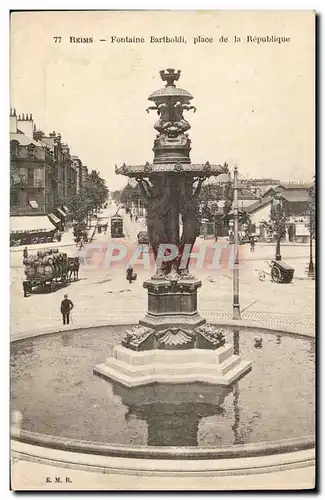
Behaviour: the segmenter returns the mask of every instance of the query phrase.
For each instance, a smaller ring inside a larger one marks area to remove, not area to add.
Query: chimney
[[[33,139],[36,141],[41,141],[44,136],[45,135],[43,131],[39,130],[36,130],[36,128],[34,128],[33,135]]]
[[[17,133],[17,122],[16,109],[14,108],[15,109],[10,109],[10,133]]]
[[[24,114],[23,112],[22,117],[18,116],[17,127],[18,129],[31,139],[33,138],[33,122],[32,115]]]

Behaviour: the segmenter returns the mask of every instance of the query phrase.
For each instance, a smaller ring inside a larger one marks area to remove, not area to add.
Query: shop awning
[[[32,216],[10,216],[10,233],[17,232],[46,232],[51,231],[56,229],[53,224],[46,215],[40,216],[36,216],[30,215]]]
[[[62,215],[65,217],[66,217],[66,213],[60,208],[55,209]]]
[[[54,222],[52,223],[57,224],[61,222],[60,220],[55,214],[51,213],[49,214],[48,215],[48,216],[51,222]]]
[[[63,208],[67,214],[69,212],[68,208],[65,206],[63,206]]]

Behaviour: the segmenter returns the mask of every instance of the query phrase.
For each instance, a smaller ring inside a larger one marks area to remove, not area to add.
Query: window
[[[28,185],[30,186],[34,186],[34,168],[28,168]]]
[[[19,155],[19,142],[14,140],[10,142],[10,153],[12,157],[18,157]]]
[[[35,159],[36,157],[36,149],[35,145],[31,144],[27,147],[27,154],[28,158]]]

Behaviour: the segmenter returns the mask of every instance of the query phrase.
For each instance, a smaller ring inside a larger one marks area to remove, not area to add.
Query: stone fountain
[[[143,283],[148,292],[148,312],[142,321],[126,332],[121,346],[116,346],[112,357],[94,368],[95,373],[116,381],[127,387],[133,387],[155,383],[182,383],[203,382],[228,386],[251,369],[251,363],[233,352],[233,346],[225,343],[224,332],[201,317],[197,309],[197,292],[202,283],[189,272],[190,255],[197,236],[197,220],[198,198],[202,184],[209,176],[218,176],[228,172],[228,165],[196,164],[192,164],[190,159],[191,141],[187,133],[191,126],[184,117],[184,111],[197,110],[191,103],[193,96],[187,91],[175,86],[182,72],[171,69],[160,71],[161,79],[166,83],[165,87],[153,92],[148,99],[154,103],[146,111],[155,110],[159,117],[154,127],[158,133],[154,141],[154,162],[141,165],[123,165],[116,169],[116,173],[136,179],[147,202],[147,227],[150,245],[155,257],[156,274]],[[180,217],[183,229],[180,235]]]

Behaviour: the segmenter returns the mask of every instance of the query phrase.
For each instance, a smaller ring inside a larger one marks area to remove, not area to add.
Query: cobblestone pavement
[[[21,252],[13,251],[11,255],[11,335],[13,339],[26,331],[46,331],[53,328],[61,328],[60,302],[66,292],[75,304],[73,312],[73,327],[101,325],[115,321],[122,322],[138,321],[144,314],[147,304],[147,295],[141,283],[152,275],[152,271],[140,269],[138,273],[138,280],[130,285],[125,279],[125,270],[119,268],[87,270],[80,268],[80,280],[52,293],[44,294],[34,294],[27,298],[22,297],[22,280],[24,275]],[[315,302],[315,281],[294,279],[291,284],[278,284],[271,282],[268,273],[261,281],[261,271],[270,272],[266,262],[274,258],[274,246],[261,246],[257,244],[255,252],[251,253],[248,247],[242,248],[240,272],[240,301],[243,320],[256,324],[286,326],[313,335],[315,328],[314,306]],[[210,321],[230,321],[232,317],[232,271],[225,266],[216,271],[193,270],[194,275],[203,282],[198,294],[198,302],[200,313]],[[282,250],[283,259],[295,268],[295,276],[303,278],[309,258],[309,248],[302,246],[284,246]],[[124,232],[129,242],[135,243],[137,233],[144,228],[142,223],[131,222],[128,216],[124,216]],[[107,242],[108,234],[95,235],[95,242]],[[76,247],[72,245],[65,250],[73,256]]]

